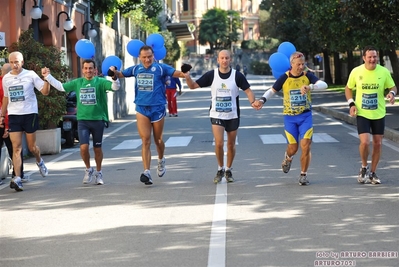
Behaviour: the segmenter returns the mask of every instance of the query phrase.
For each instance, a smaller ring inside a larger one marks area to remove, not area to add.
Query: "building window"
[[[253,29],[254,28],[250,27],[249,26],[248,35],[249,40],[253,40]]]
[[[183,11],[188,11],[189,9],[189,8],[188,5],[189,7],[188,1],[189,0],[183,0]]]

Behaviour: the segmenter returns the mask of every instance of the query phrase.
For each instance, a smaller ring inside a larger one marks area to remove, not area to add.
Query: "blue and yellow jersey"
[[[278,78],[273,87],[277,92],[282,90],[283,94],[283,115],[298,115],[311,110],[311,93],[309,92],[301,96],[300,88],[304,85],[315,84],[319,79],[313,74],[309,72],[304,72],[299,76],[294,76],[288,71]]]

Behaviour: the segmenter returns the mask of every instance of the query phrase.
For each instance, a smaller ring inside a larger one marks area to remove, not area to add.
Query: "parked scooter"
[[[68,147],[70,147],[74,146],[75,139],[79,140],[78,139],[78,135],[77,114],[77,101],[76,94],[75,92],[71,92],[66,95],[67,101],[67,113],[64,115],[60,126],[61,130],[61,134],[62,144]]]

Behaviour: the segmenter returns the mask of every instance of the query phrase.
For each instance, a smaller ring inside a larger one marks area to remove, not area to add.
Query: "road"
[[[378,173],[382,181],[382,185],[358,184],[356,178],[360,164],[358,152],[358,140],[355,127],[314,111],[314,142],[312,146],[312,161],[308,174],[310,186],[299,186],[297,180],[300,172],[299,155],[295,157],[290,173],[285,174],[280,170],[285,148],[282,117],[282,101],[280,96],[275,96],[259,111],[252,110],[243,91],[241,95],[241,124],[237,141],[237,152],[233,168],[234,183],[212,184],[217,168],[208,111],[210,100],[210,89],[186,90],[178,99],[179,117],[166,118],[164,137],[166,144],[167,172],[163,178],[156,177],[156,150],[152,143],[152,173],[154,185],[146,186],[138,181],[142,170],[141,146],[134,115],[113,122],[104,134],[104,186],[82,185],[84,170],[77,145],[71,149],[63,149],[60,154],[44,156],[49,172],[49,177],[41,178],[32,158],[26,160],[26,168],[33,179],[24,185],[24,192],[16,192],[8,187],[9,179],[0,188],[0,267],[25,266],[136,266],[140,267],[169,266],[193,267],[210,266],[266,266],[270,267],[315,266],[343,266],[382,267],[398,266],[399,234],[399,219],[397,209],[399,202],[399,182],[397,178],[399,145],[385,139]],[[259,79],[251,81],[257,97],[261,96],[272,81]]]

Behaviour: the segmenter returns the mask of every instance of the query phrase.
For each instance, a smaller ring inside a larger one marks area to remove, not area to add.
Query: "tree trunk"
[[[396,86],[399,86],[399,62],[398,57],[394,48],[388,51],[388,55],[390,59],[393,72],[393,78],[395,82]]]
[[[338,52],[334,52],[333,54],[334,58],[334,68],[335,82],[336,86],[338,84],[343,84],[342,79],[342,73],[341,62],[339,57],[339,53]]]
[[[324,72],[324,81],[328,84],[332,84],[331,67],[330,69],[329,58],[329,51],[326,49],[325,49],[321,52],[323,53],[324,67],[325,67]]]

